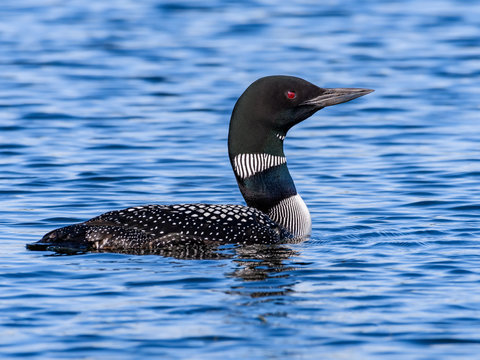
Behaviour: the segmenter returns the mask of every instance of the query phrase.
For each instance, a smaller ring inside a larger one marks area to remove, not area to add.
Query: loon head
[[[290,128],[325,107],[345,102],[370,93],[370,89],[350,89],[346,88],[328,89],[318,87],[300,78],[285,76],[269,76],[258,80],[248,87],[236,103],[230,123],[229,142],[229,156],[241,192],[248,206],[255,208],[259,211],[236,205],[185,204],[179,205],[150,205],[109,212],[82,223],[69,226],[49,232],[39,242],[26,246],[32,250],[47,250],[51,248],[58,252],[74,252],[90,250],[143,254],[162,254],[173,257],[180,249],[180,257],[203,256],[218,245],[227,243],[246,244],[273,244],[302,241],[310,235],[312,226],[311,217],[306,204],[297,192],[288,170],[283,150],[283,139]]]
[[[272,220],[281,225],[296,237],[305,237],[311,232],[311,219],[307,207],[297,192],[292,178],[288,170],[283,149],[283,141],[289,129],[309,117],[322,108],[351,100],[374,91],[369,89],[349,88],[322,88],[300,78],[288,76],[269,76],[257,80],[249,86],[237,101],[231,117],[228,141],[230,161],[240,190],[248,206],[254,207],[270,216]]]
[[[230,124],[229,147],[233,153],[248,152],[275,151],[275,139],[283,140],[286,134],[291,127],[306,119],[322,108],[346,102],[367,94],[374,90],[359,88],[322,88],[298,77],[286,76],[268,76],[259,79],[252,83],[244,92],[238,100],[233,111]]]

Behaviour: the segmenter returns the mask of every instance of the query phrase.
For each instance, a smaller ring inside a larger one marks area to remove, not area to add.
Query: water
[[[449,359],[476,358],[480,350],[480,106],[480,4],[476,1],[323,1],[242,1],[119,1],[111,2],[6,0],[0,8],[0,358],[45,359],[91,358],[114,359],[155,358],[184,359]],[[25,251],[25,244],[39,239],[47,230],[84,220],[108,210],[150,203],[208,202],[213,203],[243,203],[227,159],[226,138],[230,112],[237,97],[256,78],[272,74],[293,74],[325,87],[368,87],[377,92],[352,102],[323,110],[291,131],[285,143],[289,167],[313,218],[313,238],[308,242],[276,248],[224,248],[218,259],[181,259],[172,257],[90,253],[71,257]]]

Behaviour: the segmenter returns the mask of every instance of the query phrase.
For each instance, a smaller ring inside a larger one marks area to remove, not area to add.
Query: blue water
[[[3,0],[0,13],[0,357],[30,359],[432,359],[475,359],[480,352],[480,2],[472,0],[330,1],[160,1]],[[25,250],[25,244],[39,239],[47,230],[88,219],[105,211],[150,203],[243,203],[227,159],[226,138],[230,113],[236,99],[255,78],[273,74],[294,74],[324,87],[368,87],[377,91],[347,104],[324,109],[289,132],[285,152],[298,189],[313,215],[313,236],[309,242],[276,248],[226,247],[216,259],[183,259],[175,257],[88,253],[71,257]]]

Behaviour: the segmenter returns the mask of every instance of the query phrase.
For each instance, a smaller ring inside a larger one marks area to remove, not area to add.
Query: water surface
[[[0,355],[4,358],[41,359],[92,358],[247,359],[450,359],[475,358],[480,351],[480,106],[480,4],[475,1],[367,1],[361,2],[267,1],[119,1],[111,2],[6,0],[0,8],[0,336]],[[48,252],[29,252],[23,247],[53,228],[81,221],[110,210],[151,203],[243,203],[227,158],[226,138],[230,113],[237,97],[255,78],[273,74],[294,74],[324,87],[368,87],[377,91],[347,104],[322,110],[289,133],[285,150],[293,177],[313,216],[313,236],[309,242],[276,248],[224,248],[218,258],[186,260],[173,257],[91,253],[74,256],[57,256]]]

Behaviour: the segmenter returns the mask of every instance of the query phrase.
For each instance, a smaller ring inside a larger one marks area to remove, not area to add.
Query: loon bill
[[[26,245],[30,250],[52,250],[128,252],[146,253],[180,244],[184,245],[205,244],[272,244],[301,241],[309,237],[311,230],[311,218],[307,207],[298,193],[288,170],[282,144],[289,129],[325,107],[346,102],[367,94],[374,90],[354,88],[320,88],[300,78],[288,76],[268,76],[257,80],[249,86],[236,102],[230,121],[228,141],[229,158],[240,190],[248,206],[232,205],[192,204],[139,206],[106,213],[79,224],[71,225],[48,232],[40,241]]]

